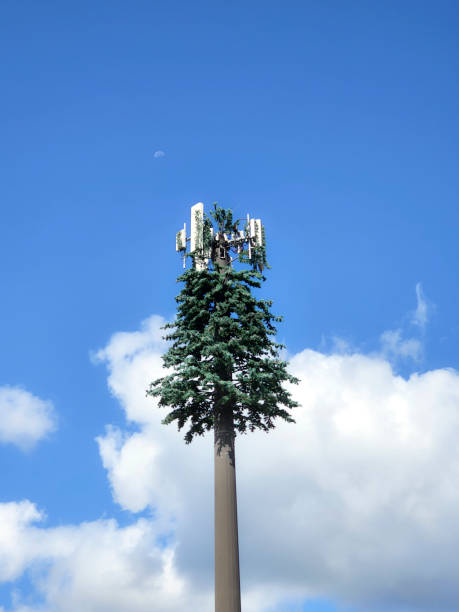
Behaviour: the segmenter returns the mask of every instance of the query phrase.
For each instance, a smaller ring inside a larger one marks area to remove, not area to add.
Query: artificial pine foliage
[[[287,372],[287,364],[279,358],[279,350],[284,347],[270,338],[277,332],[273,324],[282,320],[269,312],[272,302],[255,298],[251,290],[260,287],[265,278],[255,268],[266,264],[264,244],[248,261],[246,252],[239,252],[238,259],[254,266],[251,270],[237,270],[229,266],[214,265],[212,269],[197,270],[194,266],[176,279],[185,285],[176,299],[178,308],[176,320],[164,327],[169,330],[165,338],[173,343],[163,357],[164,365],[171,373],[151,383],[147,394],[159,397],[159,405],[173,408],[162,422],[167,424],[176,421],[179,429],[189,426],[184,440],[189,444],[195,435],[200,435],[214,427],[218,414],[226,410],[231,412],[235,430],[241,433],[258,429],[266,431],[274,427],[274,418],[279,417],[289,422],[295,422],[287,410],[298,405],[283,387],[284,382],[298,383],[297,379]],[[231,211],[215,207],[213,216],[221,235],[232,228],[237,230],[237,222],[233,223]],[[204,221],[204,249],[212,248],[210,231],[211,221],[207,217]]]

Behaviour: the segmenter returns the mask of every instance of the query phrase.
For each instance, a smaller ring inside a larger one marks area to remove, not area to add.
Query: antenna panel
[[[262,226],[261,219],[250,219],[249,234],[250,238],[254,239],[255,245],[253,245],[258,247],[262,245]]]
[[[191,253],[197,250],[202,249],[203,245],[203,227],[204,205],[200,202],[191,207],[191,234],[190,249]]]
[[[184,224],[184,228],[178,232],[177,231],[176,238],[176,251],[186,251],[186,224]]]
[[[261,219],[255,219],[255,237],[256,245],[258,246],[262,246],[263,241],[262,234],[262,226]]]
[[[204,204],[200,202],[191,207],[191,228],[190,251],[192,253],[196,252],[195,257],[195,268],[198,270],[208,269],[208,262],[207,258],[203,252],[203,240]]]

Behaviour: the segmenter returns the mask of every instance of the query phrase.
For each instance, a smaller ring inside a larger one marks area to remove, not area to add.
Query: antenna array
[[[261,219],[253,219],[247,214],[245,230],[239,230],[237,221],[231,233],[219,232],[215,233],[211,227],[211,242],[210,246],[204,244],[204,204],[200,202],[191,207],[191,232],[188,238],[186,234],[186,225],[176,233],[176,251],[182,254],[184,269],[186,265],[186,258],[188,254],[193,256],[194,267],[198,270],[208,269],[210,262],[215,260],[225,261],[227,265],[239,257],[247,246],[249,262],[253,261],[255,249],[263,246],[263,228]],[[231,252],[235,253],[235,257],[231,259]]]

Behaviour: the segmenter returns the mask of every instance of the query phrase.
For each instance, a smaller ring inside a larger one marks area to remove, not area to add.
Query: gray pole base
[[[214,455],[215,499],[215,612],[241,612],[238,533],[236,483],[234,444],[234,429],[226,424],[225,428],[215,427]]]

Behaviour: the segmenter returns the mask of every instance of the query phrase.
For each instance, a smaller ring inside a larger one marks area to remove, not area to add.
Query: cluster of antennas
[[[245,261],[256,265],[262,270],[265,262],[264,249],[264,236],[263,227],[260,219],[252,219],[247,214],[245,229],[239,230],[239,220],[230,226],[232,231],[228,231],[228,227],[220,228],[220,231],[215,231],[210,222],[204,219],[204,204],[200,202],[191,207],[191,228],[190,237],[187,237],[186,224],[176,235],[176,251],[181,253],[183,257],[183,267],[186,268],[186,256],[191,255],[194,267],[198,270],[207,269],[211,260],[214,264],[227,265],[244,255]],[[235,257],[230,257],[232,252]]]

